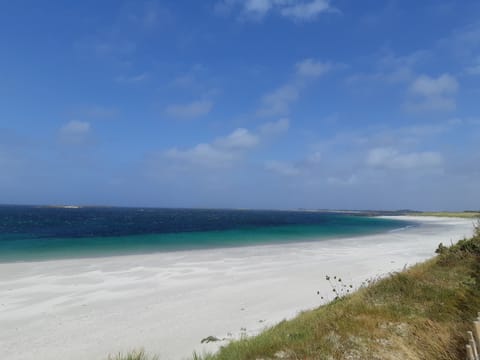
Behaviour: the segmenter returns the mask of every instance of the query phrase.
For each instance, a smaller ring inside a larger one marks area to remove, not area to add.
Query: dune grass
[[[451,360],[465,357],[466,332],[471,326],[471,322],[480,308],[480,231],[477,226],[474,238],[462,241],[451,247],[439,247],[438,256],[431,260],[384,279],[378,280],[352,294],[312,311],[307,311],[290,321],[285,321],[255,337],[247,338],[232,342],[216,354],[205,356],[203,360],[297,359],[439,359]]]
[[[436,257],[404,271],[371,282],[357,291],[311,311],[304,312],[290,321],[284,321],[256,336],[233,341],[214,354],[194,355],[192,360],[259,360],[282,359],[350,359],[404,359],[415,360],[426,359],[449,360],[465,358],[466,331],[471,329],[471,323],[480,309],[480,229],[477,225],[473,238],[463,240],[451,247],[439,246]],[[115,360],[137,360],[137,358],[115,358]]]
[[[447,217],[468,218],[470,218],[475,219],[480,218],[480,212],[470,211],[466,211],[464,212],[418,212],[410,214],[410,215],[419,216],[428,216]]]
[[[138,350],[130,352],[126,354],[119,353],[115,355],[111,355],[106,359],[109,360],[158,360],[160,359],[156,356],[151,356],[147,355],[143,349],[139,350]]]

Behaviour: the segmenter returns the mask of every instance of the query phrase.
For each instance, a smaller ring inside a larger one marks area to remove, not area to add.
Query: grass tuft
[[[112,355],[108,356],[107,360],[159,360],[159,356],[151,356],[147,355],[143,349],[139,350],[134,350],[130,352],[125,354],[119,353],[115,355]]]

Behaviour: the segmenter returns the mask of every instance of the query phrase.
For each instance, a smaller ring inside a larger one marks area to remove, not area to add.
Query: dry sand
[[[9,263],[0,264],[0,351],[2,358],[12,360],[64,360],[105,359],[107,354],[144,347],[147,352],[160,355],[161,360],[189,358],[193,351],[214,350],[224,342],[200,345],[200,341],[210,335],[222,338],[236,337],[243,333],[252,334],[283,319],[295,316],[299,311],[315,307],[322,303],[321,296],[332,298],[332,291],[324,275],[340,275],[345,282],[356,286],[366,279],[396,271],[433,256],[439,242],[447,244],[472,235],[472,220],[448,218],[418,217],[399,217],[404,219],[418,221],[419,226],[377,235],[315,242],[123,256],[101,258]]]

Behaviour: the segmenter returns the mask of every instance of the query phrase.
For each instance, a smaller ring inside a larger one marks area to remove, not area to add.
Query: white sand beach
[[[399,217],[403,219],[418,221],[419,226],[377,235],[312,242],[286,244],[98,258],[0,264],[0,351],[2,358],[12,360],[65,360],[104,359],[109,354],[143,347],[149,353],[159,355],[161,360],[175,360],[188,358],[194,351],[212,351],[225,342],[200,344],[201,339],[211,335],[221,338],[238,337],[242,332],[253,334],[284,319],[294,317],[299,311],[316,307],[322,303],[321,296],[332,298],[332,291],[324,275],[338,275],[346,282],[356,286],[367,279],[401,269],[433,256],[438,243],[449,244],[472,234],[472,219],[416,217]]]

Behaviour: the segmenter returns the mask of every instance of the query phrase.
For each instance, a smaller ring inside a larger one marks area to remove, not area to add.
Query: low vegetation
[[[158,360],[160,359],[156,356],[151,356],[147,355],[143,349],[137,351],[133,351],[127,354],[124,354],[120,353],[113,356],[109,356],[106,360]]]
[[[411,215],[418,216],[427,216],[446,217],[453,217],[466,218],[470,218],[475,219],[480,217],[480,212],[474,211],[466,211],[462,212],[416,212]]]
[[[480,230],[477,225],[473,238],[463,240],[451,247],[440,245],[435,258],[389,277],[371,282],[353,294],[343,294],[332,302],[315,310],[304,312],[292,320],[282,322],[257,336],[233,341],[215,354],[201,356],[194,354],[194,360],[338,359],[428,359],[449,360],[465,358],[466,333],[480,308]],[[130,359],[120,357],[115,360]]]

